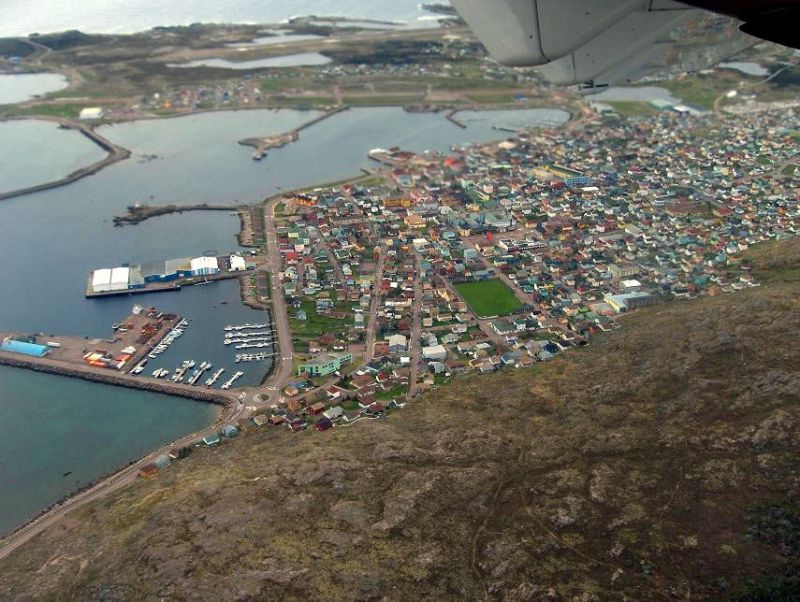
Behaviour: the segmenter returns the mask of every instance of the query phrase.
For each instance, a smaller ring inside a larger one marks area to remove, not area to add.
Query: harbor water
[[[0,182],[0,193],[25,188],[64,177],[76,170],[103,159],[108,154],[79,132],[74,130],[60,129],[57,123],[35,120],[11,121],[0,124],[0,156],[3,162],[3,176]]]
[[[458,128],[439,114],[406,113],[400,108],[374,108],[345,111],[302,131],[299,141],[271,151],[262,162],[251,161],[252,149],[236,144],[239,139],[289,131],[319,114],[311,111],[261,111],[218,112],[164,120],[140,121],[99,128],[102,135],[132,151],[132,157],[68,186],[1,202],[0,279],[5,285],[0,300],[0,330],[109,337],[112,324],[126,317],[135,303],[178,313],[192,320],[185,333],[145,374],[160,366],[172,370],[184,360],[206,361],[227,369],[221,383],[237,369],[246,373],[236,385],[258,384],[268,367],[268,362],[233,364],[236,351],[223,345],[224,325],[265,322],[265,313],[242,306],[236,280],[184,288],[180,291],[97,299],[84,299],[86,275],[92,269],[166,258],[196,256],[212,250],[219,254],[235,250],[239,218],[227,212],[197,212],[162,216],[132,227],[114,228],[111,220],[135,202],[192,204],[256,202],[278,191],[356,176],[360,166],[375,165],[365,157],[370,148],[397,146],[412,150],[446,150],[452,145],[503,138],[509,135],[494,128],[553,124],[568,119],[566,112],[540,109],[506,115],[470,115],[467,129]],[[14,495],[0,496],[0,530],[11,528],[74,489],[166,442],[211,423],[214,409],[202,403],[0,367],[0,422],[5,436],[0,437],[1,483],[14,476]],[[30,135],[0,123],[0,136],[10,147],[29,135],[43,145],[56,143],[58,131],[47,127]],[[0,182],[12,175],[9,161],[0,161]],[[69,470],[81,480],[77,485],[61,476]],[[83,160],[82,151],[70,144],[76,162]]]
[[[69,378],[30,372],[0,365],[0,484],[0,533],[8,532],[62,497],[91,483],[99,477],[173,440],[202,428],[215,420],[220,410],[217,406],[173,397],[89,383]]]

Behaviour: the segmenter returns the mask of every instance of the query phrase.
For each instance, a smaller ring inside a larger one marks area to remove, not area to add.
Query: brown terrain
[[[426,394],[384,419],[299,434],[263,427],[213,449],[198,450],[152,479],[144,479],[80,508],[0,562],[0,599],[131,600],[348,600],[489,599],[518,600],[793,600],[800,582],[800,494],[798,451],[800,428],[800,350],[795,340],[800,330],[800,240],[760,246],[749,254],[761,287],[734,294],[662,304],[626,317],[621,328],[590,346],[532,370],[456,380],[455,385]]]

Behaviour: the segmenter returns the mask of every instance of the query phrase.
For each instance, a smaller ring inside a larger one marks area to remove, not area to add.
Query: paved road
[[[409,398],[414,397],[419,389],[417,384],[419,368],[421,360],[421,351],[422,347],[421,336],[421,313],[422,297],[421,268],[422,258],[419,253],[415,253],[415,258],[416,270],[414,282],[414,298],[412,306],[412,325],[409,344],[411,360],[409,383]]]
[[[281,259],[274,217],[274,210],[280,199],[275,199],[266,206],[267,218],[267,258],[266,267],[270,271],[273,290],[272,317],[277,331],[280,355],[275,369],[263,387],[259,389],[230,390],[231,402],[218,421],[214,425],[170,443],[140,459],[127,467],[102,480],[85,490],[57,504],[47,512],[0,541],[0,559],[7,556],[38,534],[58,521],[69,512],[87,503],[107,495],[134,481],[141,469],[160,455],[175,447],[180,447],[199,442],[203,437],[218,432],[222,424],[234,422],[247,417],[260,408],[245,405],[247,395],[259,395],[259,402],[276,402],[280,396],[280,390],[293,375],[293,345],[281,282]]]
[[[326,255],[334,270],[337,279],[342,285],[344,292],[345,299],[349,299],[349,288],[347,284],[347,280],[344,274],[339,261],[335,254],[327,245],[323,245]],[[343,300],[339,299],[337,300],[341,301]]]
[[[375,280],[368,318],[366,337],[366,346],[364,354],[365,363],[369,363],[373,359],[377,330],[377,312],[380,304],[381,292],[381,285],[383,278],[383,272],[385,257],[383,252],[379,257],[376,268],[375,276]]]
[[[293,374],[293,342],[282,284],[281,272],[282,263],[275,220],[275,208],[283,199],[277,198],[270,201],[265,207],[266,219],[266,251],[267,257],[266,266],[270,274],[272,290],[272,316],[278,335],[278,341],[280,354],[278,363],[266,384],[268,392],[277,391],[289,381]]]

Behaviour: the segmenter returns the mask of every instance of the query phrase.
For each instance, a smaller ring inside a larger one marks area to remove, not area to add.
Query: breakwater
[[[108,153],[107,157],[88,166],[76,170],[62,178],[48,182],[3,193],[0,193],[0,201],[61,187],[67,185],[98,172],[106,167],[130,157],[132,153],[128,150],[112,143],[92,130],[80,124],[66,120],[56,119],[61,128],[76,130]]]
[[[83,366],[46,358],[38,358],[22,356],[7,352],[0,352],[0,365],[6,365],[46,373],[78,378],[89,381],[176,396],[219,405],[227,406],[233,403],[233,396],[223,391],[195,387],[169,382],[163,382],[145,377],[140,377],[114,372],[108,369],[97,369],[87,366]]]
[[[128,206],[126,215],[116,216],[112,219],[115,227],[120,227],[126,225],[135,225],[155,217],[177,213],[197,211],[227,211],[231,212],[242,211],[246,208],[227,205],[214,205],[207,203],[184,205],[171,204],[162,206],[138,205]]]
[[[256,149],[254,156],[255,159],[260,159],[264,157],[269,149],[282,147],[299,139],[299,135],[301,131],[310,127],[348,109],[350,107],[341,107],[328,111],[304,123],[296,128],[285,133],[266,137],[256,137],[246,138],[238,141],[239,145],[250,146]]]

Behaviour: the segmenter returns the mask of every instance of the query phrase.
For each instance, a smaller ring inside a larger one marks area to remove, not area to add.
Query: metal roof
[[[49,347],[42,345],[20,341],[8,338],[5,338],[0,345],[0,350],[32,356],[39,357],[43,357],[49,351]]]

